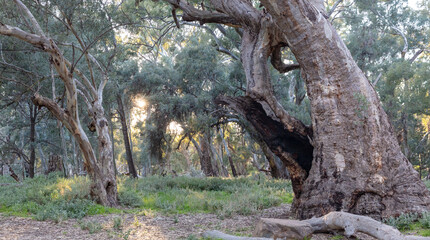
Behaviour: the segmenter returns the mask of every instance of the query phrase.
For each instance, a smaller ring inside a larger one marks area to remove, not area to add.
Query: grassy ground
[[[9,176],[0,176],[0,212],[4,215],[11,215],[25,217],[30,217],[37,220],[45,220],[49,219],[58,222],[71,218],[80,219],[84,217],[98,214],[121,213],[133,213],[148,216],[153,216],[160,213],[170,215],[192,213],[214,213],[221,219],[235,215],[252,215],[261,210],[285,203],[291,203],[293,198],[291,182],[283,180],[269,180],[263,175],[233,179],[211,178],[174,177],[166,177],[154,176],[141,179],[132,179],[125,177],[118,179],[118,188],[120,204],[120,208],[110,208],[99,205],[93,202],[90,195],[90,181],[87,177],[63,178],[56,174],[52,174],[48,176],[39,176],[33,179],[27,179],[21,184],[16,184]],[[399,217],[386,219],[385,223],[394,226],[403,232],[407,232],[424,236],[430,236],[430,212],[420,216],[413,214],[406,214]],[[425,182],[429,188],[430,182]]]
[[[58,222],[68,218],[81,218],[89,215],[128,212],[142,213],[149,215],[157,213],[172,214],[195,213],[216,213],[220,218],[229,217],[236,214],[243,215],[251,215],[260,210],[292,201],[293,196],[290,182],[281,180],[269,180],[262,176],[232,179],[209,178],[204,179],[187,177],[160,177],[156,176],[140,179],[120,178],[118,182],[119,199],[122,209],[104,207],[93,202],[90,196],[90,180],[85,177],[78,177],[66,179],[62,178],[57,175],[53,174],[48,176],[39,176],[33,179],[26,179],[22,185],[15,185],[10,177],[0,177],[0,212],[12,215],[32,217],[37,220],[43,220],[50,219]],[[3,185],[8,182],[11,185]]]

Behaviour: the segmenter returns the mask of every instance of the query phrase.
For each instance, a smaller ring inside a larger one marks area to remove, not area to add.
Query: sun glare
[[[183,129],[180,124],[174,121],[173,121],[169,124],[168,128],[168,132],[169,131],[176,134],[181,134],[183,131]]]
[[[131,123],[132,127],[135,127],[138,122],[142,122],[146,119],[147,115],[146,110],[147,104],[146,100],[142,97],[141,98],[140,96],[133,99],[133,107],[131,110]]]
[[[146,107],[147,103],[145,99],[142,97],[136,97],[134,100],[134,105],[139,108],[143,108]]]

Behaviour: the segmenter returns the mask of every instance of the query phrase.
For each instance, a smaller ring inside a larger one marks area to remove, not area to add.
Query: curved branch
[[[282,47],[283,46],[279,45],[273,50],[271,57],[271,63],[273,67],[281,73],[285,73],[300,68],[300,65],[298,64],[285,64],[284,62],[283,64],[281,50],[282,52]]]
[[[73,131],[69,122],[74,121],[68,113],[61,108],[59,106],[56,102],[48,98],[42,96],[36,93],[31,99],[34,104],[40,108],[41,107],[46,107],[58,120],[62,122],[71,133],[75,132]]]
[[[398,32],[400,34],[404,41],[404,46],[401,53],[402,58],[404,59],[406,54],[408,50],[408,42],[407,38],[403,32],[398,28],[394,26],[391,26],[391,28]]]

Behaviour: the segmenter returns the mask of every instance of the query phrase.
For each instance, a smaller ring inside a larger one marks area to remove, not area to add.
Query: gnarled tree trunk
[[[314,155],[312,167],[304,184],[302,194],[295,199],[295,211],[300,218],[323,215],[331,211],[344,211],[376,217],[385,217],[409,211],[423,211],[429,209],[430,201],[429,192],[410,163],[402,153],[376,92],[352,58],[351,54],[334,29],[321,13],[305,0],[285,1],[271,1],[263,0],[263,5],[267,8],[288,41],[289,46],[300,64],[307,87],[308,96],[311,101]]]
[[[290,172],[295,196],[293,208],[299,218],[309,218],[313,216],[321,216],[331,211],[345,211],[380,218],[410,211],[416,212],[430,209],[430,194],[416,172],[401,151],[392,130],[391,126],[374,89],[352,58],[349,51],[323,13],[323,0],[260,0],[264,10],[259,10],[253,7],[251,1],[243,0],[210,0],[214,12],[197,9],[183,0],[165,0],[184,12],[183,19],[187,21],[212,22],[243,28],[241,51],[241,58],[247,81],[247,97],[224,99],[227,104],[234,107],[253,124],[273,152],[283,160]],[[297,68],[297,65],[287,65],[282,62],[280,51],[285,46],[289,47],[297,59],[307,86],[307,93],[311,103],[312,121],[311,129],[289,115],[277,101],[274,96],[269,71],[268,58],[278,71],[284,72]]]

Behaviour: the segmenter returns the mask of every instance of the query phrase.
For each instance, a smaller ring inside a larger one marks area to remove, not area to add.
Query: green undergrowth
[[[121,204],[144,209],[150,209],[153,211],[172,214],[195,213],[213,213],[217,214],[221,217],[229,217],[236,214],[245,215],[253,214],[260,210],[284,203],[291,203],[293,196],[290,182],[283,180],[268,180],[264,178],[255,178],[251,177],[232,179],[212,178],[170,177],[162,177],[154,176],[141,179],[122,179],[119,183],[119,196]]]
[[[90,197],[90,180],[86,177],[63,178],[58,174],[51,174],[47,176],[38,176],[33,179],[27,179],[21,184],[16,184],[7,176],[0,176],[0,214],[27,217],[31,217],[37,220],[52,220],[57,222],[70,218],[80,219],[90,215],[128,212],[148,215],[165,214],[202,213],[216,213],[220,218],[229,217],[237,214],[244,215],[253,214],[260,210],[284,203],[291,203],[293,196],[290,182],[283,180],[269,180],[262,176],[246,177],[234,179],[178,177],[166,177],[154,176],[140,179],[118,178],[118,190],[121,209],[104,207],[95,203]]]
[[[23,184],[18,185],[12,182],[6,177],[0,177],[0,183],[3,184],[7,183],[11,185],[0,186],[0,212],[6,215],[11,215],[23,217],[32,217],[37,220],[52,220],[58,222],[70,218],[82,218],[85,216],[100,214],[117,213],[121,212],[121,210],[105,207],[97,204],[92,201],[90,195],[90,181],[87,177],[63,178],[56,174],[51,174],[48,176],[38,176],[32,179],[26,179]]]
[[[402,232],[416,235],[417,234],[422,236],[429,237],[430,235],[430,212],[426,212],[421,214],[411,213],[403,214],[396,218],[392,217],[385,219],[383,222],[394,227],[398,229]]]

